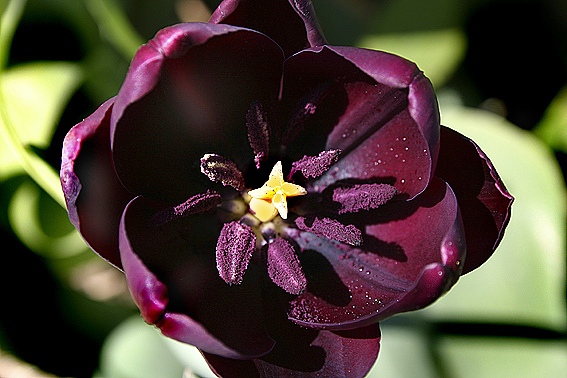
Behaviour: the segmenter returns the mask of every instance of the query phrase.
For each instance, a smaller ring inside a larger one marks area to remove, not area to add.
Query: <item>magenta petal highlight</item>
[[[136,304],[140,310],[143,318],[148,324],[154,324],[161,320],[164,314],[169,300],[166,286],[151,272],[148,269],[134,251],[126,229],[126,214],[129,208],[136,199],[135,197],[126,207],[120,223],[119,234],[119,244],[122,264],[131,294]]]
[[[71,129],[66,136],[63,143],[62,160],[60,175],[62,187],[66,202],[70,220],[90,247],[98,254],[116,267],[121,268],[118,244],[118,228],[123,208],[134,196],[123,187],[116,175],[112,162],[110,144],[110,116],[114,102],[113,97],[102,105],[91,115]]]
[[[299,261],[293,247],[289,242],[282,238],[278,237],[268,245],[267,254],[268,273],[273,282],[290,294],[298,295],[306,289],[307,281],[303,272]]]
[[[235,221],[224,224],[217,243],[216,252],[217,269],[221,278],[230,285],[241,283],[251,257],[255,249],[256,237],[251,228],[243,223]]]
[[[511,207],[514,199],[507,190],[490,160],[477,144],[468,138],[449,128],[441,127],[441,148],[437,168],[434,174],[446,181],[454,191],[457,197],[461,211],[466,233],[467,257],[464,268],[464,273],[470,272],[485,262],[492,254],[500,242],[511,216]]]
[[[303,150],[311,151],[311,145],[318,146],[318,152],[322,149],[340,149],[342,153],[338,162],[314,182],[313,187],[322,190],[339,180],[368,180],[372,182],[386,182],[396,187],[401,193],[413,198],[426,188],[432,176],[439,140],[438,106],[433,89],[414,64],[400,57],[382,52],[361,49],[325,46],[302,51],[286,60],[284,68],[283,98],[287,101],[286,106],[292,109],[304,93],[325,83],[332,83],[328,93],[315,114],[307,123],[296,139],[303,138],[313,141],[308,145],[300,144]],[[292,142],[288,149],[292,153],[296,153]]]

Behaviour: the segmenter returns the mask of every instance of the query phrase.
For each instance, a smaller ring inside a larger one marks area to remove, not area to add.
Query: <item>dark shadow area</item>
[[[307,290],[316,296],[320,297],[327,302],[333,305],[343,307],[348,305],[351,299],[350,292],[327,259],[321,254],[313,250],[307,250],[297,255],[300,261],[308,282],[308,286]]]
[[[503,323],[459,322],[439,322],[433,326],[438,334],[447,335],[469,337],[467,336],[484,337],[516,338],[523,339],[548,340],[567,340],[567,333],[529,325],[520,325]]]
[[[399,244],[391,242],[389,243],[382,241],[378,239],[373,236],[367,234],[363,234],[363,244],[364,250],[386,258],[400,262],[407,262],[408,258],[403,249]]]
[[[312,372],[319,371],[324,364],[326,357],[326,353],[324,349],[318,346],[311,346],[311,344],[316,338],[320,331],[313,329],[307,329],[299,326],[290,321],[285,312],[278,301],[273,300],[279,293],[278,288],[274,285],[266,285],[264,294],[265,312],[265,316],[270,332],[270,336],[277,342],[274,348],[268,355],[262,358],[267,362],[282,367],[299,371]]]

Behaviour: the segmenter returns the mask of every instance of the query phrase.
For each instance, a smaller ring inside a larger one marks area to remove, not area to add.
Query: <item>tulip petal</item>
[[[123,208],[134,196],[126,191],[116,176],[112,163],[110,145],[110,114],[114,101],[113,97],[99,107],[94,113],[69,131],[63,143],[61,174],[61,181],[71,222],[77,229],[88,244],[96,253],[117,267],[121,268],[118,246],[118,227]]]
[[[140,196],[128,203],[120,222],[120,252],[126,278],[133,297],[145,321],[160,328],[165,335],[196,346],[211,353],[237,359],[258,357],[269,352],[275,344],[265,330],[258,287],[261,271],[256,267],[249,267],[244,281],[241,285],[229,286],[219,277],[215,261],[215,245],[219,230],[211,214],[203,213],[196,216],[188,216],[162,226],[151,228],[147,226],[156,211],[146,206],[145,202]],[[210,224],[210,227],[202,227],[203,223]]]
[[[319,191],[339,180],[354,179],[391,184],[408,197],[413,197],[423,191],[429,182],[437,153],[439,138],[439,124],[437,103],[431,86],[414,64],[402,58],[382,52],[351,48],[325,46],[300,52],[286,61],[283,88],[284,107],[291,107],[308,92],[315,90],[324,83],[332,82],[328,92],[295,140],[288,148],[292,158],[307,151],[337,149],[342,151],[339,161],[328,171],[312,184]],[[304,139],[309,140],[309,144],[301,143]]]
[[[135,193],[156,199],[180,203],[195,192],[203,192],[211,185],[199,171],[199,159],[205,155],[215,153],[232,161],[240,168],[247,166],[251,153],[247,137],[246,116],[252,102],[269,103],[279,92],[283,54],[279,46],[263,34],[227,25],[194,23],[176,25],[160,31],[152,41],[140,48],[133,61],[124,83],[117,97],[111,120],[112,150],[117,173],[124,185]]]
[[[318,237],[311,233],[300,231],[290,231],[301,248],[299,257],[308,281],[308,289],[290,302],[289,317],[300,325],[330,329],[349,329],[370,324],[383,319],[397,312],[413,310],[426,306],[435,300],[456,282],[462,269],[465,251],[464,238],[460,215],[455,195],[449,186],[435,177],[426,191],[410,201],[391,201],[377,209],[343,216],[363,231],[363,242],[360,248]]]
[[[248,28],[262,32],[271,38],[282,47],[287,57],[305,48],[326,44],[325,39],[318,24],[311,1],[303,0],[225,0],[218,7],[213,14],[209,22],[216,23],[223,23]],[[281,25],[287,25],[283,29]]]
[[[322,330],[318,331],[306,329],[291,325],[285,325],[272,328],[278,331],[276,349],[265,357],[248,361],[236,361],[205,353],[204,356],[214,372],[222,377],[241,378],[267,378],[272,377],[285,378],[300,377],[309,378],[322,377],[345,378],[362,378],[366,375],[375,362],[380,346],[380,331],[378,323],[370,326],[351,331],[344,331],[334,332]]]
[[[440,116],[436,97],[432,84],[417,67],[414,63],[396,55],[380,51],[350,47],[339,47],[332,46],[328,48],[354,64],[361,70],[378,82],[396,88],[408,88],[408,109],[412,118],[417,124],[421,133],[427,142],[432,161],[436,162],[439,146]]]
[[[490,160],[474,142],[455,131],[442,126],[441,131],[441,149],[435,175],[449,183],[456,194],[461,210],[466,233],[467,247],[467,257],[464,268],[464,273],[470,272],[485,262],[493,253],[503,236],[504,230],[510,219],[513,198],[508,192]]]

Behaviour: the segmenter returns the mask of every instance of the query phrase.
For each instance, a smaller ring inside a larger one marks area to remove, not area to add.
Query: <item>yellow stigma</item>
[[[249,191],[248,194],[251,198],[249,205],[251,211],[261,222],[266,222],[271,220],[279,213],[283,219],[287,219],[287,197],[299,196],[307,194],[307,191],[301,186],[290,183],[284,181],[281,161],[278,161],[273,168],[267,181],[260,188]]]

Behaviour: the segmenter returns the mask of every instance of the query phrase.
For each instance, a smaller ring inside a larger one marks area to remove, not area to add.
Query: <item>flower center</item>
[[[281,161],[278,161],[273,168],[267,181],[260,188],[248,191],[248,194],[251,198],[249,205],[250,211],[262,222],[267,222],[273,219],[279,214],[283,219],[287,219],[288,210],[287,203],[287,197],[299,196],[307,194],[307,191],[301,186],[284,181]]]

